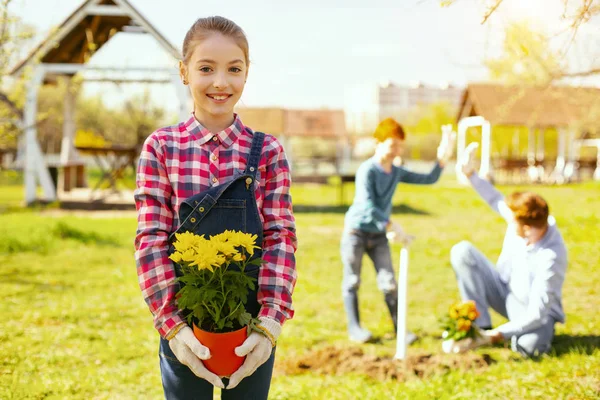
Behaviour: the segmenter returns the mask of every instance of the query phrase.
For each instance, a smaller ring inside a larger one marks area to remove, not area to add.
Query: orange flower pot
[[[235,348],[243,344],[247,337],[247,327],[232,332],[220,333],[207,332],[199,328],[194,323],[193,328],[194,335],[202,344],[210,349],[211,358],[207,360],[201,360],[207,369],[220,377],[230,377],[243,363],[246,357],[240,357],[235,354]]]

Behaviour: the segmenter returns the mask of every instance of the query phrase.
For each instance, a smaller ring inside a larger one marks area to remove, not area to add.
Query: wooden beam
[[[535,161],[535,130],[531,127],[527,127],[528,133],[528,149],[527,156],[528,162],[533,164]]]
[[[130,15],[127,10],[125,10],[119,6],[103,5],[96,5],[87,7],[86,11],[88,15],[101,16],[128,16]]]
[[[99,31],[96,32],[96,41],[98,44],[96,50],[101,47],[105,43],[106,43],[111,36],[111,32],[114,28],[107,25],[102,27]],[[87,44],[87,40],[84,40],[84,44],[79,52],[73,61],[76,63],[82,64],[86,62],[91,55],[88,48]]]
[[[165,73],[172,74],[177,68],[166,68],[144,67],[97,67],[66,63],[63,64],[43,64],[46,71],[50,73],[75,74],[81,71],[91,71],[106,72],[110,71],[117,72],[137,72],[160,73]]]
[[[93,17],[89,24],[89,28],[87,29],[86,30],[86,34],[89,30],[91,32],[92,38],[96,35],[101,20],[100,16],[97,16],[97,15]]]
[[[536,158],[537,161],[543,161],[545,157],[545,146],[544,139],[545,129],[543,128],[539,128],[538,132]]]
[[[23,67],[27,65],[33,61],[37,61],[37,56],[40,56],[42,62],[47,61],[47,57],[57,45],[59,45],[62,40],[68,33],[72,32],[85,17],[85,11],[81,6],[77,11],[72,14],[62,25],[55,34],[51,34],[50,37],[41,44],[27,56],[27,58],[20,63],[9,72],[12,76],[21,73]]]
[[[43,81],[45,72],[43,66],[37,65],[34,69],[32,76],[27,84],[26,99],[24,114],[24,120],[25,132],[24,136],[25,144],[25,200],[27,205],[34,203],[36,199],[36,180],[40,183],[43,189],[47,201],[54,201],[56,198],[56,192],[42,152],[37,139],[37,126],[36,122],[37,108],[37,101],[39,88]]]
[[[129,14],[136,23],[141,26],[150,34],[154,37],[157,41],[171,56],[177,60],[181,59],[181,55],[179,51],[162,35],[156,30],[152,24],[148,21],[128,2],[124,0],[114,0],[114,3],[127,10]]]
[[[121,31],[127,33],[137,33],[144,34],[148,33],[144,28],[140,26],[127,25],[122,27]]]
[[[69,35],[65,35],[58,44],[60,46],[53,50],[49,51],[42,60],[42,62],[70,62],[72,55],[76,48],[82,45],[83,38],[85,34],[83,25],[77,25]]]
[[[75,120],[75,106],[78,88],[73,83],[72,79],[68,78],[64,100],[63,135],[61,144],[60,161],[63,166],[70,162],[78,160],[78,155],[76,149],[75,151],[74,143],[76,131]]]
[[[89,24],[85,29],[85,40],[81,50],[81,54],[82,55],[78,56],[82,58],[83,62],[87,62],[92,55],[101,47],[103,43],[100,43],[95,40],[98,36],[97,34],[101,18],[101,17],[95,14]]]
[[[131,78],[133,79],[117,78],[107,78],[100,77],[98,78],[84,78],[83,83],[94,82],[109,82],[123,84],[135,83],[154,84],[162,84],[171,83],[173,80],[166,78],[162,79],[158,78],[154,79],[139,79]]]

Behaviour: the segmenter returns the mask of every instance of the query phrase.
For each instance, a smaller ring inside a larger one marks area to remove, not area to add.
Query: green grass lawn
[[[23,189],[18,183],[5,179],[0,187],[0,342],[0,399],[158,399],[162,397],[157,351],[158,338],[138,286],[133,254],[135,215],[117,218],[98,218],[91,214],[62,214],[54,210],[20,210]],[[576,399],[600,397],[600,319],[599,315],[600,259],[600,186],[596,182],[560,187],[535,187],[549,202],[567,243],[570,259],[563,296],[568,325],[558,325],[553,353],[538,360],[523,360],[504,348],[478,349],[477,354],[488,354],[495,361],[487,368],[443,371],[426,378],[411,377],[405,381],[376,381],[359,374],[323,375],[310,372],[288,376],[281,366],[326,346],[345,348],[357,346],[347,341],[340,289],[341,271],[339,244],[345,208],[338,205],[336,187],[296,186],[293,191],[298,229],[299,248],[297,254],[298,281],[294,295],[296,316],[286,324],[279,342],[271,399],[521,398]],[[409,274],[409,328],[420,335],[422,339],[409,348],[409,355],[441,352],[437,320],[459,296],[448,256],[453,243],[468,239],[493,260],[498,257],[504,230],[503,222],[484,205],[470,188],[462,187],[449,178],[432,187],[401,186],[395,197],[395,219],[418,238],[411,249],[411,264]],[[380,337],[393,330],[381,294],[377,291],[372,265],[366,258],[360,295],[363,324]],[[365,353],[392,356],[396,343],[390,339],[361,347]],[[393,247],[394,264],[398,263],[399,247]],[[346,193],[349,201],[353,190],[349,184]],[[496,325],[503,320],[494,314]]]

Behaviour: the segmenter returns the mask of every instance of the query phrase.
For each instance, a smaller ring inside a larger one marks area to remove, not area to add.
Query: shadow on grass
[[[561,334],[554,337],[552,345],[551,355],[561,356],[567,354],[573,353],[589,355],[593,354],[598,349],[600,349],[600,336],[596,335],[575,335]]]
[[[46,232],[40,233],[39,231],[33,232],[27,237],[23,235],[16,237],[0,235],[0,255],[6,255],[30,252],[42,255],[48,254],[52,250],[60,246],[63,241],[68,240],[72,240],[82,244],[114,248],[123,246],[120,242],[113,238],[93,232],[88,232],[71,226],[61,221],[60,221]]]
[[[334,213],[343,214],[347,212],[349,207],[348,205],[337,205],[339,206],[329,205],[322,206],[318,205],[310,205],[294,204],[293,209],[294,213]],[[416,215],[431,216],[430,212],[412,207],[404,204],[399,205],[394,205],[392,208],[392,213],[397,214],[411,214]]]
[[[86,244],[92,244],[113,247],[120,247],[120,243],[114,239],[92,232],[88,232],[78,229],[60,221],[53,230],[53,234],[60,239],[71,239]]]
[[[37,281],[33,279],[24,279],[22,276],[23,272],[18,270],[14,270],[6,273],[0,274],[0,280],[4,284],[8,284],[33,286],[33,290],[37,292],[46,291],[61,291],[72,288],[74,286],[70,284],[58,283],[50,283]]]

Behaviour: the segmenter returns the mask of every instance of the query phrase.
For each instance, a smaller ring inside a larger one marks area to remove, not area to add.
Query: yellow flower
[[[216,254],[218,250],[217,249],[214,243],[208,240],[207,240],[200,242],[200,241],[196,244],[195,249],[197,253],[201,256],[209,255],[212,254]]]
[[[200,257],[191,265],[197,265],[198,269],[201,270],[207,269],[211,271],[212,272],[214,272],[214,267],[220,267],[222,263],[218,258],[218,256],[214,256],[216,257],[208,258],[204,258],[206,257],[200,258]]]
[[[186,250],[181,253],[181,261],[186,262],[191,262],[195,260],[196,256],[197,253],[196,253],[195,249],[191,248]]]
[[[449,316],[453,319],[454,319],[458,318],[459,314],[458,307],[458,303],[454,303],[456,304],[451,305],[449,309]]]
[[[245,260],[245,256],[239,253],[237,253],[233,256],[232,260],[236,262],[241,262]]]
[[[198,267],[199,270],[208,269],[212,272],[214,272],[213,267],[220,267],[228,261],[224,255],[219,252],[219,242],[215,243],[214,241],[205,240],[205,241],[198,244],[197,254],[193,261],[190,265],[194,265]]]
[[[475,311],[470,311],[468,315],[468,318],[472,321],[473,321],[478,317],[478,313]]]
[[[198,270],[202,270],[207,269],[214,273],[213,265],[218,264],[217,255],[215,254],[204,254],[196,257],[194,261],[189,264],[193,266],[197,266]]]
[[[231,240],[231,238],[235,233],[234,231],[230,230],[225,230],[225,231],[219,234],[211,236],[210,240],[214,242],[220,241],[218,242],[226,242]]]
[[[475,302],[473,301],[465,301],[467,302],[463,302],[460,306],[460,315],[464,317],[468,317],[471,312],[476,311]]]
[[[223,241],[219,240],[215,241],[213,236],[213,238],[211,238],[211,242],[213,242],[219,252],[221,253],[226,257],[231,257],[239,253],[235,246],[232,242],[228,241]]]
[[[469,331],[469,330],[471,327],[471,322],[470,320],[460,319],[457,322],[457,327],[459,331]]]
[[[175,233],[176,240],[173,244],[176,250],[182,253],[196,246],[200,239],[204,239],[203,235],[201,236],[196,235],[191,232],[185,232],[181,233]]]
[[[248,233],[239,232],[235,232],[230,239],[236,247],[242,246],[248,253],[251,257],[254,253],[254,249],[259,249],[260,247],[255,245],[257,237],[257,235],[252,235]]]
[[[173,262],[178,263],[182,260],[182,254],[179,252],[174,252],[174,253],[169,256],[169,257]]]

